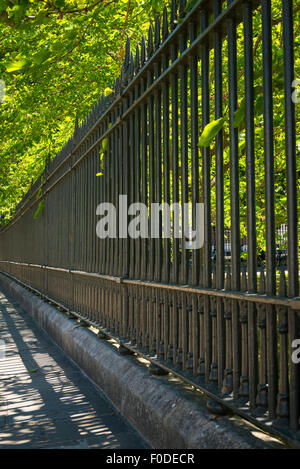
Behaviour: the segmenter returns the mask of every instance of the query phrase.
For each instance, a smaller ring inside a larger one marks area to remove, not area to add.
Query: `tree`
[[[94,1],[86,0],[57,1],[0,0],[0,23],[1,27],[0,50],[0,78],[6,83],[6,101],[0,105],[0,213],[5,214],[7,220],[12,214],[16,204],[43,169],[47,157],[53,158],[73,132],[76,112],[80,121],[104,89],[110,86],[114,77],[119,75],[124,56],[124,47],[128,33],[134,42],[140,41],[142,33],[147,31],[150,22],[162,8],[163,1],[107,0]]]

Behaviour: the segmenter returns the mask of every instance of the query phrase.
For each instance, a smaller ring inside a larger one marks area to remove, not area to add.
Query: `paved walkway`
[[[25,312],[10,298],[0,290],[0,448],[74,448],[133,449],[146,448],[146,444],[133,428],[129,425],[106,398],[51,340],[44,332],[39,329],[29,315]]]

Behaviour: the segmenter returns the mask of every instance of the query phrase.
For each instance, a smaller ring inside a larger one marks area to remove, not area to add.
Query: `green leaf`
[[[36,219],[38,218],[42,211],[44,207],[44,201],[41,201],[39,204],[38,208],[35,213],[33,218]]]
[[[26,66],[29,63],[27,59],[20,59],[22,60],[15,61],[10,63],[6,65],[6,68],[7,72],[11,72],[20,70]]]
[[[200,137],[199,141],[199,145],[204,147],[208,147],[211,143],[217,134],[221,129],[223,127],[225,120],[225,118],[220,118],[218,119],[213,121],[206,125]]]
[[[104,138],[102,142],[102,146],[100,152],[101,150],[101,153],[105,152],[107,149],[107,138]]]
[[[106,97],[113,93],[113,92],[108,86],[104,91],[104,96]]]
[[[37,200],[41,197],[43,190],[42,192],[42,188],[40,188],[37,194],[36,199]]]

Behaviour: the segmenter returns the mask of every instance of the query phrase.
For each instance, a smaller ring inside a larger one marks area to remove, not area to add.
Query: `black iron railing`
[[[170,19],[166,8],[161,21],[156,18],[154,32],[150,26],[147,44],[143,37],[133,57],[128,39],[121,77],[114,82],[112,94],[99,100],[81,125],[76,121],[74,135],[56,157],[52,160],[17,208],[14,218],[0,232],[1,270],[34,288],[78,314],[130,349],[146,357],[159,366],[180,376],[221,403],[266,429],[300,445],[300,365],[292,357],[294,339],[300,339],[300,325],[295,105],[291,97],[294,72],[293,1],[282,0],[282,23],[284,103],[282,128],[286,143],[284,159],[286,172],[282,189],[287,195],[287,204],[279,221],[276,212],[274,157],[274,116],[272,74],[272,7],[281,3],[268,1],[233,0],[229,2],[201,0],[191,9],[183,2],[172,2]],[[120,238],[118,225],[116,238],[99,239],[96,235],[96,206],[103,201],[113,203],[119,216],[119,195],[127,195],[129,203],[192,203],[192,228],[196,225],[196,203],[204,203],[204,244],[202,249],[190,249],[184,238],[163,238],[161,217],[158,238]],[[209,146],[199,146],[199,136],[209,122],[224,117],[224,125]],[[263,110],[259,125],[263,128],[262,149],[256,137],[256,89],[263,98]],[[281,224],[287,225],[287,240],[279,244],[285,261],[278,262],[276,235]],[[257,199],[264,206],[263,245],[257,230],[258,220],[256,209]],[[242,130],[236,122],[241,94],[244,99],[244,126]],[[254,73],[254,56],[261,39],[261,68]],[[264,174],[264,189],[258,188],[257,173]],[[241,133],[245,136],[243,151],[239,146]],[[255,75],[263,77],[260,87],[255,81]],[[43,200],[39,216],[34,218],[38,206]]]

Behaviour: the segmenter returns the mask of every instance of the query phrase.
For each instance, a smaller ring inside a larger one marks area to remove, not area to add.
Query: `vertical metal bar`
[[[299,270],[298,247],[298,232],[297,199],[297,187],[296,180],[297,176],[296,163],[296,145],[295,104],[294,99],[291,99],[291,87],[294,81],[294,49],[293,26],[293,2],[282,1],[282,8],[283,33],[284,61],[284,83],[285,105],[285,131],[287,178],[287,207],[288,229],[288,295],[296,298],[299,294]]]
[[[100,181],[101,185],[101,202],[105,202],[105,182],[106,174],[105,159],[105,155],[103,155],[102,158],[102,164],[103,176],[102,176]],[[104,274],[105,265],[104,261],[105,257],[105,242],[104,238],[99,240],[100,246],[100,272]],[[101,129],[101,134],[102,136],[104,130],[102,124]]]
[[[211,363],[209,379],[213,382],[218,382],[219,377],[218,374],[218,340],[217,317],[217,301],[215,297],[210,297],[210,306],[211,328],[211,338],[212,350]]]
[[[136,344],[137,342],[137,328],[138,324],[137,319],[137,291],[136,286],[133,286],[132,291],[133,289],[133,296],[132,294],[133,299],[132,304],[132,329],[131,342],[132,344]]]
[[[113,195],[114,197],[113,188],[114,171],[113,156],[112,158],[113,152],[113,141],[111,133],[108,137],[107,150],[108,165],[109,169],[108,182],[107,180],[108,186],[108,197],[107,201],[113,204]],[[107,238],[108,252],[108,259],[107,272],[110,276],[112,274],[113,252],[112,247],[113,239],[110,237]]]
[[[204,311],[204,295],[198,298],[198,310],[200,318],[199,319],[200,334],[199,335],[200,342],[199,351],[199,375],[204,377],[205,373],[205,332]]]
[[[98,244],[98,240],[96,234],[95,226],[96,214],[96,208],[99,202],[98,199],[98,180],[99,178],[95,176],[98,172],[98,155],[99,153],[97,145],[93,153],[92,177],[94,179],[93,186],[93,190],[92,213],[92,218],[93,222],[91,221],[92,225],[93,247],[92,272],[96,272],[97,270]],[[98,129],[94,134],[94,143],[98,142]],[[70,176],[72,177],[72,172]]]
[[[247,254],[248,276],[248,289],[249,293],[256,293],[257,289],[257,279],[256,226],[255,189],[255,169],[254,124],[254,103],[253,72],[253,27],[252,20],[253,16],[252,5],[248,2],[243,5],[244,37],[244,58],[245,80],[245,111],[246,133],[246,163],[247,193]],[[248,303],[248,335],[249,357],[249,400],[251,408],[255,408],[256,404],[257,380],[258,375],[257,362],[258,351],[257,344],[256,309],[254,304]]]
[[[296,175],[296,158],[295,105],[294,101],[291,97],[291,86],[294,80],[294,49],[293,26],[293,2],[287,2],[283,0],[282,6],[284,65],[284,84],[285,106],[285,133],[286,155],[287,199],[288,239],[288,295],[296,298],[299,294],[299,269],[298,246],[297,190]],[[300,385],[300,377],[299,366],[291,361],[290,366],[290,425],[293,430],[297,429],[299,425],[300,403],[299,405]],[[297,327],[296,325],[297,317],[296,313],[289,311],[289,320],[290,342],[297,338]]]
[[[170,141],[169,102],[169,83],[165,81],[162,86],[163,112],[163,200],[165,204],[170,204]],[[170,240],[169,236],[164,238],[163,245],[163,281],[168,283],[170,279]],[[162,68],[164,72],[168,66],[168,58],[165,54],[162,57]],[[164,225],[164,234],[166,234],[167,227]]]
[[[188,343],[188,336],[189,324],[188,305],[187,296],[184,292],[181,295],[181,323],[180,327],[181,331],[181,340],[182,362],[182,371],[186,371],[187,367],[187,363]]]
[[[154,100],[153,95],[150,95],[148,99],[149,119],[149,140],[148,144],[149,150],[149,198],[150,208],[152,203],[155,203],[155,186],[156,188],[155,179],[155,156],[154,149],[155,151],[154,136]],[[151,231],[152,218],[150,209],[150,238],[149,242],[150,246],[149,248],[150,280],[154,280],[155,270],[155,240],[152,236]],[[147,71],[147,86],[150,87],[153,81],[153,71]]]
[[[147,106],[144,100],[141,106],[141,189],[141,202],[147,206],[148,204],[148,180],[147,173],[148,175],[147,152]],[[148,243],[146,238],[143,238],[141,242],[141,279],[147,279],[148,254]],[[145,93],[145,88],[146,86],[144,77],[141,81],[141,94]]]
[[[236,28],[236,20],[232,17],[228,19],[228,73],[229,95],[229,126],[230,148],[230,188],[231,210],[231,267],[232,271],[231,278],[231,288],[235,291],[240,290],[240,227],[239,204],[239,174],[238,151],[238,130],[234,125],[234,114],[237,109],[237,51]],[[239,382],[240,366],[239,359],[240,355],[239,344],[240,338],[239,309],[238,302],[233,300],[232,303],[232,322],[233,332],[232,336],[233,344],[233,388],[234,396],[238,398],[239,390]],[[232,0],[228,0],[228,5],[230,5]]]
[[[223,132],[221,128],[216,137],[216,148],[215,152],[216,158],[216,289],[224,289],[224,280],[225,276],[224,265],[224,194],[223,171]],[[215,118],[219,119],[223,117],[223,104],[222,81],[222,37],[221,32],[217,30],[214,35],[214,66],[215,88]],[[219,0],[214,0],[214,16],[216,19],[220,15],[222,8],[222,2]]]
[[[195,53],[190,59],[190,90],[191,112],[191,160],[192,182],[192,229],[195,233],[197,223],[196,216],[197,205],[199,202],[199,163],[198,140],[198,83],[198,57]],[[199,285],[200,261],[200,249],[198,248],[192,250],[192,285]],[[189,37],[191,44],[197,38],[197,28],[195,23],[190,23],[189,28]]]
[[[109,137],[110,141],[110,157],[109,155],[111,168],[110,189],[110,203],[112,203],[114,207],[116,207],[115,198],[115,148],[114,135],[112,132]],[[109,275],[113,275],[114,263],[114,253],[115,249],[114,248],[115,241],[114,237],[109,239],[110,251],[109,250],[110,254]],[[109,126],[113,125],[114,117],[114,113],[110,116],[110,121]]]
[[[240,382],[239,395],[243,397],[248,397],[249,393],[249,388],[248,365],[249,361],[248,354],[248,307],[246,302],[240,300],[239,305],[240,312],[241,332],[241,373]]]
[[[180,127],[181,161],[181,196],[182,218],[181,256],[181,281],[184,285],[188,283],[188,251],[186,247],[186,236],[185,229],[186,219],[189,213],[185,213],[185,204],[187,204],[189,199],[188,188],[188,136],[187,113],[187,66],[183,63],[179,67],[180,91]],[[187,46],[186,34],[181,34],[179,38],[179,43],[180,55],[184,52]],[[187,312],[183,310],[185,317]]]
[[[200,339],[199,334],[199,327],[198,320],[199,322],[198,300],[198,295],[194,294],[192,298],[192,346],[193,368],[193,375],[196,376],[198,371],[199,349],[199,343]]]
[[[239,177],[238,154],[238,130],[234,125],[234,114],[237,109],[237,51],[236,28],[235,18],[228,19],[228,73],[229,95],[229,122],[230,144],[230,175],[231,197],[231,248],[232,288],[235,292],[240,289],[240,228],[239,205]],[[228,0],[229,6],[232,0]]]
[[[120,131],[119,133],[120,128],[117,128],[114,132],[114,149],[115,147],[114,155],[115,177],[115,182],[114,180],[115,188],[115,198],[116,216],[118,221],[119,211],[119,202],[120,188],[119,184],[120,162],[119,143],[120,135]],[[114,241],[114,265],[113,274],[119,277],[120,273],[119,266],[120,262],[119,241],[119,227],[117,221],[116,226],[116,238]],[[117,107],[115,115],[115,120],[117,121],[119,114],[119,110]],[[119,295],[116,296],[119,298]]]
[[[276,276],[275,237],[275,220],[274,197],[274,170],[273,115],[272,78],[272,36],[271,13],[271,4],[270,0],[262,0],[262,36],[263,58],[263,82],[264,104],[264,145],[265,167],[265,203],[266,225],[266,260],[267,274],[266,291],[267,295],[272,295],[276,294]],[[267,305],[266,318],[267,346],[268,382],[268,405],[270,417],[275,419],[278,383],[277,360],[276,317],[274,313],[274,307],[271,305]]]
[[[89,195],[88,216],[89,214],[89,228],[88,247],[87,245],[88,253],[88,271],[91,272],[92,270],[93,252],[94,236],[93,229],[93,225],[91,222],[93,218],[94,206],[93,200],[94,200],[93,196],[94,192],[94,183],[93,160],[93,152],[89,155],[88,162],[88,180],[90,188]],[[91,137],[91,145],[93,142],[93,134]]]
[[[172,114],[172,205],[179,203],[179,194],[178,171],[178,154],[179,150],[178,145],[178,78],[176,74],[172,72],[171,77],[171,92]],[[179,278],[179,239],[174,236],[174,230],[173,232],[172,273],[173,282],[178,284]],[[171,61],[174,62],[177,57],[178,49],[176,44],[172,44],[171,49]],[[175,225],[174,222],[175,213],[173,213],[173,226]]]
[[[145,311],[145,347],[148,354],[150,351],[150,322],[149,318],[151,313],[151,288],[146,288],[145,298],[146,302]]]
[[[129,129],[129,123],[127,118],[123,125],[123,129],[122,133],[123,143],[122,149],[123,155],[123,162],[124,162],[122,170],[123,176],[123,190],[122,194],[128,196],[129,190]],[[123,276],[126,277],[129,275],[129,242],[128,236],[123,239],[123,263],[122,261],[123,269]],[[123,112],[126,112],[128,105],[128,98],[124,98],[123,107]],[[122,215],[125,216],[125,214]]]
[[[215,147],[216,163],[216,289],[224,289],[224,284],[225,273],[224,266],[224,209],[223,154],[223,132],[221,128],[216,137]],[[215,89],[215,118],[219,119],[223,117],[222,68],[222,32],[217,30],[214,35],[214,67]],[[218,374],[218,386],[221,391],[224,377],[225,359],[225,338],[224,307],[222,298],[217,297],[217,338],[218,358],[217,362]],[[214,17],[218,18],[222,10],[222,2],[219,0],[214,0]]]
[[[150,349],[150,353],[156,353],[156,321],[157,307],[156,296],[156,292],[154,288],[151,288],[150,291],[150,312],[149,310],[150,316],[149,318],[150,322],[150,326],[149,330],[150,334],[150,343],[149,345]]]
[[[232,309],[231,311],[232,302],[226,298],[224,301],[224,315],[225,325],[226,345],[226,349],[225,356],[226,354],[224,377],[222,391],[223,394],[231,394],[233,387],[233,370],[232,347]]]
[[[162,202],[162,175],[161,138],[161,89],[156,88],[154,94],[155,116],[155,199],[156,203],[161,204]],[[155,281],[161,281],[162,257],[162,214],[159,210],[159,217],[157,221],[159,230],[159,237],[155,241]],[[157,61],[154,66],[155,70],[155,78],[158,79],[160,75],[160,65]]]
[[[128,325],[126,337],[132,342],[133,340],[133,319],[134,305],[134,301],[132,293],[133,288],[132,285],[128,285],[127,287],[128,297]]]
[[[141,134],[140,136],[141,128],[141,111],[138,107],[135,112],[135,198],[134,202],[141,202]],[[136,259],[135,266],[135,278],[140,278],[140,274],[141,246],[141,240],[139,237],[135,242]],[[139,96],[139,87],[137,84],[135,87],[135,102]]]
[[[264,104],[264,144],[265,166],[265,198],[266,228],[266,266],[267,270],[266,287],[266,293],[273,296],[276,292],[276,286],[275,269],[276,265],[275,258],[275,222],[274,199],[274,161],[273,108],[272,85],[272,37],[271,14],[271,4],[270,0],[262,0],[262,27],[263,61],[263,82]]]
[[[110,154],[110,141],[108,137],[107,140],[107,148],[104,155],[105,165],[105,202],[109,202],[110,198],[110,166],[111,164],[109,156]],[[104,241],[105,249],[104,255],[105,257],[105,268],[104,270],[105,274],[109,274],[109,239],[107,236]],[[105,130],[107,130],[108,126],[106,120],[105,125]]]
[[[288,365],[289,361],[288,352],[289,354],[288,345],[288,316],[287,312],[288,310],[284,307],[277,307],[276,311],[278,315],[278,331],[280,336],[279,341],[280,379],[280,386],[278,397],[277,407],[276,411],[277,415],[281,418],[289,418],[289,374]],[[297,427],[297,421],[296,423],[296,429]]]
[[[128,206],[135,202],[134,198],[135,190],[135,138],[134,134],[135,126],[134,118],[135,120],[135,114],[131,113],[129,117],[129,165],[128,169],[129,171],[128,202]],[[129,242],[130,247],[129,268],[129,274],[130,278],[134,278],[135,264],[136,260],[135,255],[135,239],[130,237]],[[133,105],[134,99],[134,95],[132,91],[130,94],[129,106]]]
[[[78,205],[77,222],[78,230],[76,256],[76,264],[77,268],[80,268],[82,264],[83,242],[78,241],[83,239],[83,234],[84,224],[83,222],[79,223],[79,219],[83,220],[83,170],[82,165],[78,165],[76,170],[78,175]]]
[[[175,367],[177,363],[177,359],[178,339],[178,305],[177,294],[175,290],[173,290],[172,293],[172,335],[173,355],[173,364]]]
[[[202,147],[202,176],[203,180],[202,184],[203,190],[204,216],[204,283],[204,287],[211,288],[211,201],[210,178],[210,151],[209,147]],[[201,68],[202,90],[202,130],[209,122],[210,117],[209,114],[209,46],[206,42],[202,44],[201,53]],[[209,379],[212,356],[211,327],[210,306],[209,297],[205,294],[204,299],[204,330],[205,342],[204,351],[205,357],[205,379],[207,383]],[[205,9],[201,11],[200,28],[201,32],[205,31],[208,24],[208,13]]]
[[[119,128],[119,158],[118,162],[119,174],[119,195],[124,195],[123,172],[124,159],[123,148],[123,124]],[[119,226],[118,233],[118,241],[119,263],[119,268],[118,270],[119,276],[123,276],[123,240],[121,237],[120,228]],[[118,200],[118,221],[120,218],[125,215],[121,213],[122,208]],[[122,114],[123,106],[121,103],[120,110],[120,114]],[[119,297],[122,302],[122,294],[120,293]]]
[[[170,314],[169,297],[169,293],[167,289],[165,289],[164,292],[164,301],[163,328],[163,348],[164,352],[163,356],[165,361],[168,359],[168,355],[170,340]]]
[[[147,317],[147,296],[146,287],[142,286],[141,297],[141,321],[142,339],[141,346],[143,351],[147,350],[146,349],[146,337]]]
[[[203,161],[202,166],[204,215],[204,287],[211,288],[211,201],[210,178],[210,151],[209,147],[202,147],[202,157]],[[202,44],[201,53],[201,68],[202,90],[202,130],[208,124],[210,119],[209,104],[209,46],[207,42]],[[205,31],[208,24],[208,14],[206,10],[201,10],[201,32]]]
[[[264,304],[260,304],[258,307],[258,313],[257,324],[259,328],[260,332],[259,341],[260,344],[259,349],[259,382],[257,390],[257,395],[256,402],[257,406],[262,407],[267,407],[267,395],[268,391],[267,380],[267,356],[266,333],[266,308]]]
[[[140,288],[138,285],[135,290],[136,290],[136,313],[135,317],[136,322],[135,326],[136,334],[136,344],[140,349],[141,345],[142,332],[141,327],[141,295]]]
[[[156,299],[155,297],[156,303],[155,326],[156,349],[156,351],[155,352],[158,360],[160,359],[160,355],[161,335],[161,312],[162,304],[160,296],[160,290],[158,287],[156,290]]]
[[[82,269],[86,271],[87,267],[87,252],[88,238],[89,216],[87,208],[88,207],[89,185],[87,170],[87,159],[83,159],[85,160],[82,162],[83,168],[83,179],[84,207],[84,222],[85,226],[84,231],[83,256],[83,260]],[[88,145],[87,141],[86,144],[86,150],[88,146]],[[60,239],[60,237],[58,234],[58,239]],[[60,228],[60,224],[59,222],[59,226]]]

